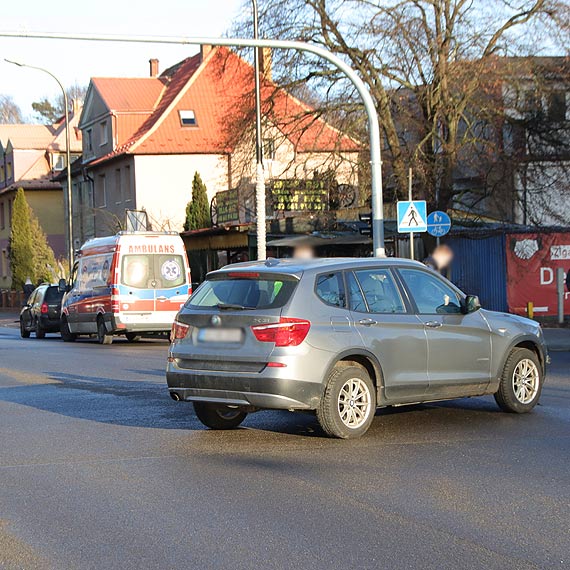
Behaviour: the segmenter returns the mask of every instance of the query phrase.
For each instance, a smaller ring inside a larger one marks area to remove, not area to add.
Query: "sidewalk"
[[[0,327],[12,326],[16,326],[15,322],[16,323],[19,319],[19,315],[20,309],[18,308],[0,308]]]
[[[565,328],[543,328],[544,335],[549,351],[570,351],[570,327]]]

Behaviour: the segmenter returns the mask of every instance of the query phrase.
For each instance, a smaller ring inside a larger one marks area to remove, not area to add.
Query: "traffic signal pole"
[[[325,49],[315,45],[298,41],[259,39],[147,36],[125,35],[103,35],[13,31],[0,31],[0,37],[106,42],[153,44],[202,45],[261,48],[265,47],[275,49],[296,50],[313,54],[327,60],[347,76],[359,94],[363,102],[367,115],[370,150],[372,205],[373,250],[376,257],[385,257],[383,198],[381,148],[381,141],[378,117],[373,99],[364,83],[355,71],[344,60]],[[263,213],[258,212],[258,216]]]

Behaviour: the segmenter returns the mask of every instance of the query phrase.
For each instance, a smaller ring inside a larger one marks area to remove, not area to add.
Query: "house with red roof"
[[[218,192],[250,185],[255,181],[253,67],[228,48],[203,46],[199,53],[182,61],[159,74],[157,60],[150,60],[150,78],[92,78],[79,125],[83,135],[83,155],[73,168],[75,213],[80,211],[81,222],[76,223],[81,239],[112,233],[124,224],[126,209],[146,210],[152,229],[183,230],[186,205],[191,198],[191,185],[195,172],[199,172],[212,199]],[[318,116],[303,102],[277,86],[271,79],[268,53],[265,52],[262,89],[266,179],[310,179],[319,171],[334,168],[340,183],[355,184],[360,143],[342,133]]]
[[[57,181],[57,176],[66,166],[65,120],[62,119],[53,125],[25,124],[0,124],[0,289],[8,289],[11,284],[11,276],[8,251],[11,228],[12,206],[18,188],[23,188],[28,203],[38,219],[57,258],[65,257],[66,253],[66,232],[64,196],[61,183]],[[70,117],[71,137],[70,136],[72,161],[82,155],[81,133],[78,127],[80,109],[76,104]]]

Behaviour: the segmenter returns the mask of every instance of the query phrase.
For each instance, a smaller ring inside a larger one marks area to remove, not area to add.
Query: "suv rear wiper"
[[[222,310],[253,310],[256,308],[254,307],[241,305],[237,304],[225,303],[219,303],[215,306]]]

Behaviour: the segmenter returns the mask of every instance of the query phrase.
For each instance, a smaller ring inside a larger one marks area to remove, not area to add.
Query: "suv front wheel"
[[[339,364],[333,369],[328,378],[325,390],[317,411],[317,418],[323,430],[330,436],[346,439],[360,437],[368,430],[374,418],[376,409],[376,392],[374,384],[367,371],[361,366],[355,363]]]
[[[499,388],[495,395],[496,402],[503,411],[517,413],[525,413],[531,411],[538,402],[542,388],[543,377],[542,366],[537,356],[533,351],[523,348],[515,348],[510,353],[505,364],[499,385]]]

